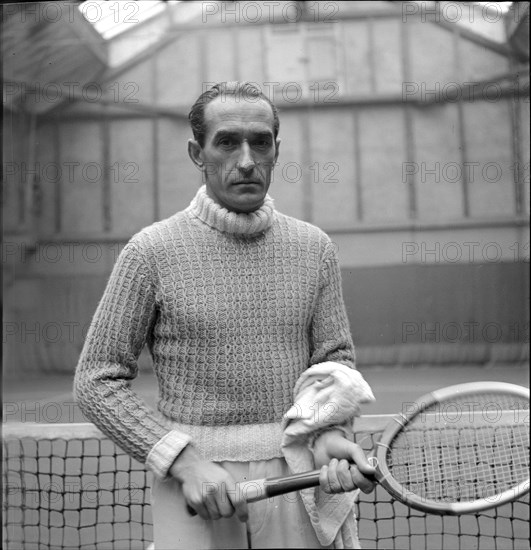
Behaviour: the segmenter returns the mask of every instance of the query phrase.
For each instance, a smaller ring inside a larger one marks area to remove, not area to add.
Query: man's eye
[[[270,147],[271,144],[269,140],[265,139],[263,140],[259,140],[256,142],[256,146],[262,148],[266,148]]]
[[[223,147],[229,147],[234,146],[235,142],[232,138],[223,138],[218,141],[218,145],[222,146]]]

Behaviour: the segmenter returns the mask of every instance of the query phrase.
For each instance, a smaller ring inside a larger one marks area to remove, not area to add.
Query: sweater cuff
[[[153,447],[149,453],[146,460],[146,466],[158,477],[163,479],[168,476],[168,472],[174,461],[186,446],[190,443],[192,438],[186,434],[175,430],[172,430],[159,440]]]

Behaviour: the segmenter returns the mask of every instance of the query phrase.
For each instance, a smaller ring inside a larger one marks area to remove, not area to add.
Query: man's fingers
[[[356,486],[365,493],[369,493],[373,491],[376,483],[375,477],[376,470],[374,466],[369,462],[365,453],[361,447],[357,445],[355,445],[352,450],[352,458],[356,465],[351,465],[350,471],[352,479]]]
[[[329,473],[329,468],[327,465],[323,465],[321,468],[319,477],[320,485],[324,492],[328,493],[332,493],[333,492],[330,487],[329,482],[328,471]]]
[[[244,496],[240,488],[234,485],[227,489],[227,495],[230,506],[235,511],[236,515],[241,522],[245,522],[248,521],[248,507],[247,502],[243,499]]]
[[[227,518],[232,516],[235,510],[229,498],[225,496],[218,496],[217,505],[219,512],[221,517]]]
[[[359,445],[355,444],[352,448],[351,457],[353,461],[361,473],[367,476],[371,477],[375,475],[376,470],[369,462],[362,448]]]
[[[337,470],[337,476],[343,490],[346,492],[354,490],[356,486],[353,480],[350,470],[350,463],[346,460],[341,460],[338,465]]]
[[[204,498],[205,506],[209,515],[209,519],[215,520],[219,519],[222,515],[219,510],[217,501],[220,495],[210,494]]]
[[[219,496],[215,488],[209,487],[207,491],[202,492],[193,487],[192,488],[185,486],[183,489],[188,509],[195,511],[203,520],[214,520],[219,519],[221,515],[216,501]]]
[[[193,503],[189,501],[186,506],[196,514],[193,515],[197,515],[203,519],[207,520],[211,518],[208,511],[205,505],[200,501],[196,502]]]
[[[335,458],[331,460],[331,461],[328,467],[328,476],[327,474],[328,482],[328,487],[331,493],[336,493],[343,492],[344,490],[338,476],[338,469],[339,461]]]
[[[376,484],[374,480],[366,477],[360,471],[357,466],[350,466],[350,472],[351,478],[356,487],[365,493],[369,493],[373,491]]]
[[[248,507],[247,502],[243,501],[241,501],[234,505],[234,507],[236,515],[241,522],[247,522],[249,517],[248,512]]]

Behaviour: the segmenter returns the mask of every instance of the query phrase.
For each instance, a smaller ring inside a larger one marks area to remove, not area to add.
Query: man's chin
[[[238,212],[247,213],[254,211],[261,207],[264,201],[267,192],[261,184],[250,183],[248,184],[237,184],[232,187],[233,192],[227,199],[228,209]]]

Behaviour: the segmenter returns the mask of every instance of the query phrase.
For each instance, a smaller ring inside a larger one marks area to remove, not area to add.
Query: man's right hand
[[[204,460],[191,445],[187,445],[174,462],[170,468],[170,474],[181,483],[184,497],[188,506],[195,511],[202,518],[206,520],[215,520],[222,517],[229,518],[235,513],[240,521],[246,522],[248,518],[248,511],[247,504],[242,495],[236,488],[236,482],[228,472],[220,466],[212,462]]]

